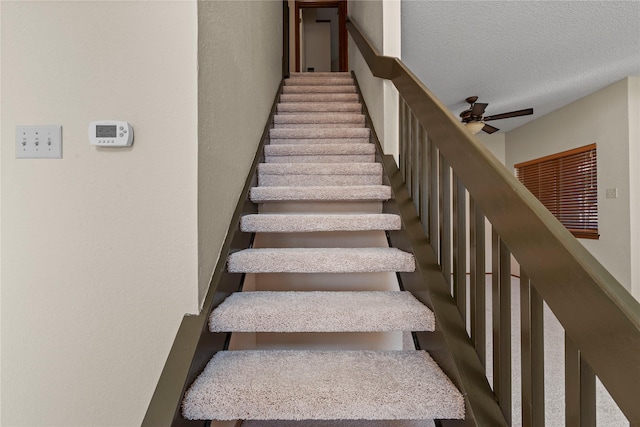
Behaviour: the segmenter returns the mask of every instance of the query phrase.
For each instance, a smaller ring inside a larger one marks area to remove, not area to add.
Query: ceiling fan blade
[[[477,117],[481,117],[485,110],[488,105],[487,103],[475,103],[473,105],[471,113],[472,113],[472,116]]]
[[[483,131],[489,134],[491,134],[497,132],[499,129],[490,125],[485,124],[481,131]]]
[[[527,109],[526,109],[495,115],[485,117],[483,120],[484,121],[496,120],[509,118],[529,115],[533,114],[533,108],[529,108]]]

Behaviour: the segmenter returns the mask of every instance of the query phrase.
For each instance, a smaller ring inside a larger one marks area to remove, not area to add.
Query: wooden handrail
[[[640,394],[640,304],[490,152],[473,136],[399,59],[380,55],[352,20],[348,19],[347,29],[374,76],[392,81],[400,94],[441,154],[452,168],[471,196],[530,278],[532,285],[558,318],[568,337],[602,382],[632,425],[640,425],[640,406],[637,401]]]

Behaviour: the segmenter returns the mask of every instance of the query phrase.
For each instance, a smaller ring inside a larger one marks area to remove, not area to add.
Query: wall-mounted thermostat
[[[88,132],[91,145],[110,147],[120,147],[131,146],[133,141],[133,127],[128,123],[123,121],[105,120],[100,121],[93,121],[90,123]]]

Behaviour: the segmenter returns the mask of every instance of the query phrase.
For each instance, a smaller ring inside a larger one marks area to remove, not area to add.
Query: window
[[[569,231],[579,238],[598,239],[597,178],[597,166],[596,143],[586,146],[522,163],[515,165],[517,177]]]

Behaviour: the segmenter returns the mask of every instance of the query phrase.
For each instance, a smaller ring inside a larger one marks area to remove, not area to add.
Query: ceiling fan
[[[492,134],[500,129],[484,123],[488,121],[524,116],[533,114],[533,108],[531,108],[494,115],[483,117],[483,115],[488,103],[477,103],[478,96],[471,96],[466,99],[466,102],[470,104],[470,107],[459,114],[462,119],[462,121],[469,130],[474,134],[480,132],[481,130],[489,134]]]

